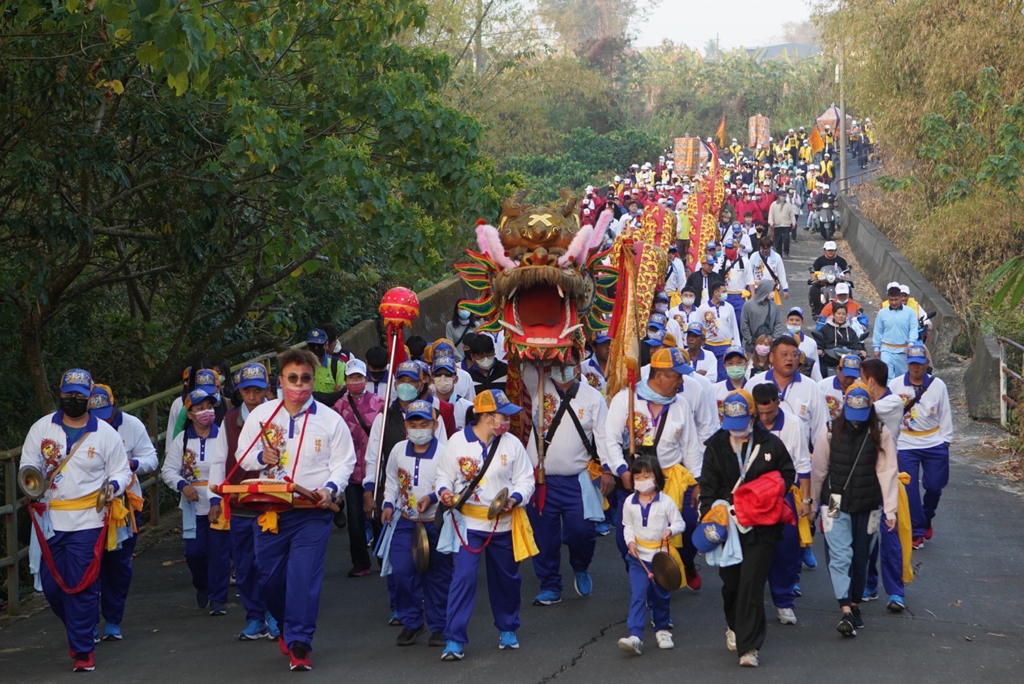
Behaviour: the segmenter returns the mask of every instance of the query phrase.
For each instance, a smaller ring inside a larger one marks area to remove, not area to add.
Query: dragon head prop
[[[455,265],[465,282],[480,293],[480,297],[462,306],[482,319],[480,331],[491,332],[505,328],[509,353],[519,360],[562,361],[571,350],[582,351],[587,337],[607,328],[604,318],[613,309],[609,291],[614,284],[616,271],[600,263],[607,251],[601,251],[605,231],[612,218],[611,211],[605,212],[595,226],[581,226],[576,199],[568,190],[561,190],[561,202],[545,205],[526,203],[526,190],[502,201],[502,211],[497,228],[480,221],[476,229],[479,251],[466,250],[472,261]]]

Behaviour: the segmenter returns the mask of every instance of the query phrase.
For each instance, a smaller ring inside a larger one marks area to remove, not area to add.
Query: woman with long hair
[[[465,339],[469,334],[473,333],[478,325],[477,318],[461,305],[469,300],[461,299],[454,306],[452,317],[446,324],[446,333],[445,337],[453,342],[455,357],[460,364],[465,357],[464,346]]]
[[[753,354],[751,354],[748,369],[748,376],[751,377],[759,373],[765,372],[771,369],[772,365],[770,359],[770,355],[773,339],[769,334],[761,334],[755,341]]]

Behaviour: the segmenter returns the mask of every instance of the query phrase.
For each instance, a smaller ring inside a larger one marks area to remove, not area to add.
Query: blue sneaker
[[[265,614],[265,619],[267,627],[267,635],[270,640],[277,640],[281,633],[279,626],[275,618],[267,611]]]
[[[793,588],[794,593],[796,597],[802,597],[802,590],[799,584],[795,584]]]
[[[813,551],[813,547],[808,546],[804,548],[803,557],[803,562],[806,567],[810,569],[816,568],[817,564],[816,558]]]
[[[448,640],[440,658],[444,661],[456,661],[464,658],[464,645],[460,642]]]
[[[905,608],[904,597],[894,594],[889,596],[887,607],[890,612],[897,613],[902,612]]]
[[[574,587],[576,591],[580,596],[585,597],[591,594],[593,586],[592,580],[588,572],[574,572]]]
[[[226,608],[223,604],[215,603],[211,603],[209,613],[210,616],[222,616],[226,615]]]
[[[611,524],[605,520],[601,522],[597,522],[595,526],[596,533],[600,536],[608,536],[611,532],[613,528]]]
[[[103,636],[103,640],[109,641],[116,640],[122,640],[122,635],[119,624],[117,624],[106,622],[104,626]]]
[[[394,610],[391,615],[389,619],[388,626],[401,626],[401,622],[398,615],[398,611]]]
[[[511,631],[500,632],[499,645],[499,650],[514,649],[519,649],[519,643],[515,632]]]
[[[261,620],[248,620],[246,628],[241,631],[238,636],[239,640],[256,640],[268,637],[268,631],[266,623]]]
[[[94,630],[93,639],[96,644],[100,643],[101,639],[99,631],[99,627],[98,624],[94,626]]]
[[[548,606],[560,603],[561,602],[560,593],[550,590],[543,590],[534,598],[533,603],[536,606]]]
[[[864,603],[874,601],[878,599],[878,594],[877,589],[873,592],[870,592],[867,590],[864,591],[861,602]]]

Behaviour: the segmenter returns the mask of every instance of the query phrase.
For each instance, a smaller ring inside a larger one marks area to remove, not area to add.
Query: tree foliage
[[[52,383],[65,365],[89,366],[129,396],[169,385],[185,363],[201,356],[232,356],[283,341],[318,310],[317,322],[343,309],[354,318],[366,312],[380,288],[399,278],[403,284],[443,274],[460,234],[478,215],[490,215],[508,189],[479,151],[480,125],[450,106],[442,94],[450,77],[450,58],[424,47],[400,44],[398,36],[424,26],[426,10],[415,0],[273,1],[70,0],[44,3],[25,0],[4,3],[0,13],[0,241],[6,257],[0,276],[0,311],[7,348],[23,350],[21,378],[9,390],[34,397],[41,410],[49,407]],[[312,281],[361,290],[358,303],[336,292],[317,290],[320,301],[303,304]]]

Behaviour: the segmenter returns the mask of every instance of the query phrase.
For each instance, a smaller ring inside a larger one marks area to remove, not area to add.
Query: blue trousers
[[[907,363],[907,356],[906,352],[902,350],[898,351],[882,346],[880,359],[887,365],[889,373],[889,380],[906,374],[908,370]]]
[[[475,604],[478,569],[481,556],[486,556],[488,593],[495,626],[499,631],[517,631],[520,625],[519,612],[521,600],[521,578],[518,565],[514,559],[511,531],[495,534],[484,551],[479,554],[472,554],[464,548],[453,555],[453,574],[448,596],[448,605],[445,632],[446,639],[468,644],[468,625]],[[468,530],[466,542],[470,547],[476,549],[483,545],[489,535],[484,532]]]
[[[742,321],[741,316],[743,307],[746,300],[744,299],[742,295],[734,294],[728,294],[726,300],[733,308],[735,313],[737,322]],[[738,345],[742,344],[742,340],[734,340],[733,342]]]
[[[649,606],[656,631],[668,629],[670,620],[670,606],[671,596],[670,592],[648,578],[647,573],[636,558],[627,554],[626,561],[630,586],[630,596],[627,623],[630,635],[642,638]]]
[[[694,562],[697,552],[696,548],[692,542],[692,536],[699,522],[699,510],[692,505],[692,488],[688,488],[684,495],[681,512],[686,528],[682,536],[683,540],[683,546],[679,552],[689,579],[695,572]]]
[[[126,601],[133,575],[132,557],[138,541],[138,535],[134,534],[129,538],[123,541],[121,549],[105,552],[101,561],[100,576],[100,612],[104,620],[108,623],[120,625],[123,619]],[[141,514],[135,511],[136,527],[140,526]]]
[[[279,514],[278,533],[259,531],[255,533],[254,545],[259,578],[260,594],[267,609],[281,626],[285,644],[290,648],[297,642],[311,647],[317,619],[325,566],[326,549],[333,517],[330,511],[315,509],[298,509]]]
[[[935,515],[943,488],[949,483],[949,449],[946,443],[925,449],[898,450],[898,466],[900,471],[909,473],[912,479],[906,488],[914,537],[922,537]],[[923,484],[924,491],[923,504],[920,490]]]
[[[421,575],[416,571],[412,551],[416,523],[399,516],[393,539],[389,556],[393,571],[396,610],[403,627],[416,630],[426,622],[431,632],[441,632],[445,629],[448,596],[452,578],[452,560],[450,555],[436,552],[438,532],[432,521],[424,524],[429,540],[429,565],[426,573]]]
[[[258,570],[255,555],[254,538],[259,529],[256,519],[236,514],[232,516],[230,533],[231,551],[235,570],[236,588],[246,612],[246,621],[261,621],[265,619],[265,607],[260,595]]]
[[[58,586],[47,565],[44,561],[41,565],[40,578],[44,594],[52,609],[64,625],[70,650],[75,653],[91,653],[94,649],[93,634],[99,603],[99,581],[95,582],[77,594],[67,594]],[[57,533],[47,541],[53,558],[54,565],[67,587],[73,587],[80,582],[93,559],[95,545],[102,528]]]
[[[547,491],[543,514],[538,513],[536,505],[527,506],[527,511],[533,527],[539,554],[533,557],[534,568],[542,590],[551,590],[560,593],[563,587],[560,571],[561,547],[563,543],[569,548],[569,562],[573,572],[585,572],[589,568],[596,546],[595,524],[584,519],[582,494],[578,477],[572,476],[546,475]]]
[[[724,368],[724,356],[730,345],[715,345],[705,344],[704,349],[711,352],[717,358],[717,376],[712,382],[718,382],[727,377]],[[733,340],[734,344],[737,340]]]
[[[211,604],[226,605],[230,578],[230,533],[226,531],[211,530],[208,517],[200,514],[196,520],[196,538],[184,540],[184,554],[191,573],[193,586],[198,591],[206,591]]]
[[[786,523],[783,527],[783,538],[775,544],[775,549],[768,575],[768,582],[773,602],[776,608],[794,608],[796,595],[794,589],[795,585],[799,583],[803,556],[803,550],[799,542],[799,537],[796,525]],[[786,497],[786,504],[796,513],[793,494],[789,493]]]
[[[877,566],[879,557],[881,558],[881,573],[882,583],[886,594],[891,595],[905,596],[905,588],[903,577],[902,549],[897,528],[890,531],[885,526],[886,517],[883,513],[882,522],[879,532],[879,543],[871,550],[865,594],[877,594],[879,574]]]

